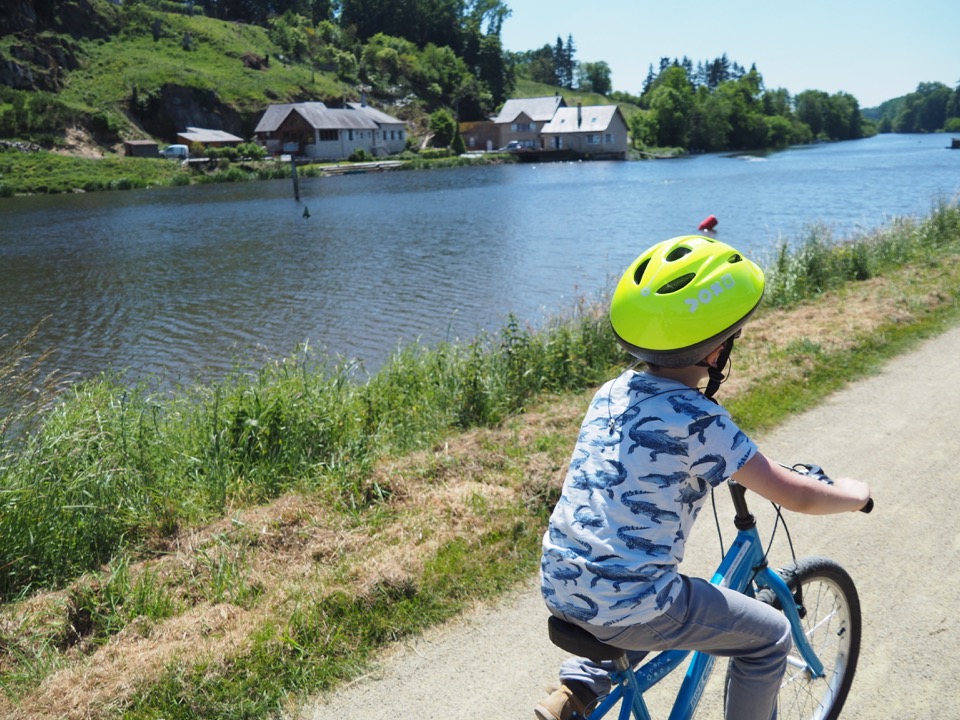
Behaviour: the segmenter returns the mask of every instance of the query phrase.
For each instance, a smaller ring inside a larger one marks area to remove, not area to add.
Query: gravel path
[[[882,373],[838,393],[817,409],[797,417],[757,440],[765,453],[784,462],[815,462],[831,473],[869,479],[878,506],[870,516],[859,513],[828,517],[788,516],[789,526],[798,555],[828,555],[842,564],[855,579],[863,605],[864,633],[858,672],[843,717],[865,720],[889,718],[960,719],[960,693],[956,692],[960,622],[960,524],[957,495],[960,484],[960,382],[955,374],[960,356],[960,326],[889,363]],[[427,720],[531,720],[532,708],[554,677],[563,652],[549,644],[545,628],[546,614],[534,578],[496,607],[483,607],[455,622],[395,648],[372,674],[326,698],[317,699],[301,710],[300,719],[378,720],[405,716]],[[707,507],[688,546],[685,571],[709,576],[720,555],[716,529]],[[719,701],[722,668],[719,662],[697,718],[722,718]],[[725,543],[734,536],[728,499],[722,489],[716,495]],[[655,717],[667,717],[670,686],[650,700]],[[765,502],[753,501],[763,538],[773,529]],[[782,532],[771,554],[774,564],[784,564],[789,558]]]

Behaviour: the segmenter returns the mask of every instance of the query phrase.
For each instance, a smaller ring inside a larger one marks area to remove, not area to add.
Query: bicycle
[[[854,581],[840,565],[826,557],[796,558],[782,514],[776,505],[776,525],[783,522],[793,557],[792,563],[776,572],[770,569],[759,532],[746,500],[746,488],[729,479],[738,535],[713,574],[712,583],[748,594],[784,612],[791,624],[794,645],[779,695],[779,719],[835,720],[839,715],[851,687],[859,654],[861,635],[861,608]],[[562,649],[597,662],[612,661],[615,668],[611,673],[613,690],[596,704],[585,720],[599,720],[621,702],[619,719],[652,720],[642,695],[682,665],[691,651],[667,650],[643,661],[633,670],[623,650],[601,642],[584,629],[551,615],[548,621],[549,640]],[[694,651],[668,720],[689,720],[695,714],[717,657]],[[831,485],[832,481],[817,465],[799,464],[792,467]],[[872,498],[861,512],[872,511]]]

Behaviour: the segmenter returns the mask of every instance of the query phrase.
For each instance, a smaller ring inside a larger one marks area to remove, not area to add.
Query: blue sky
[[[809,89],[853,94],[864,109],[915,90],[919,83],[939,81],[954,89],[960,81],[960,0],[815,0],[751,2],[744,0],[688,0],[684,3],[640,0],[502,0],[513,12],[504,24],[501,36],[506,49],[513,51],[531,50],[573,36],[576,60],[586,62],[606,61],[611,68],[613,89],[639,94],[651,63],[657,68],[661,57],[688,57],[695,63],[723,55],[747,68],[755,62],[767,88],[785,88],[793,94]]]

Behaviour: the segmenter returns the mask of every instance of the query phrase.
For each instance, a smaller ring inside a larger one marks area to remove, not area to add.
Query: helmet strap
[[[708,367],[708,373],[709,381],[706,389],[704,392],[705,397],[716,402],[713,397],[726,378],[724,371],[728,364],[730,355],[733,348],[735,336],[732,336],[724,342],[720,353],[717,358],[716,364]]]

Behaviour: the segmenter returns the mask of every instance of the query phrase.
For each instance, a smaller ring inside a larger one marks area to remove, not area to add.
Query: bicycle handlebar
[[[834,481],[827,475],[819,465],[803,463],[798,463],[788,468],[794,471],[812,477],[817,480],[829,485],[833,485]],[[875,505],[872,496],[859,511],[865,513],[870,513]]]

